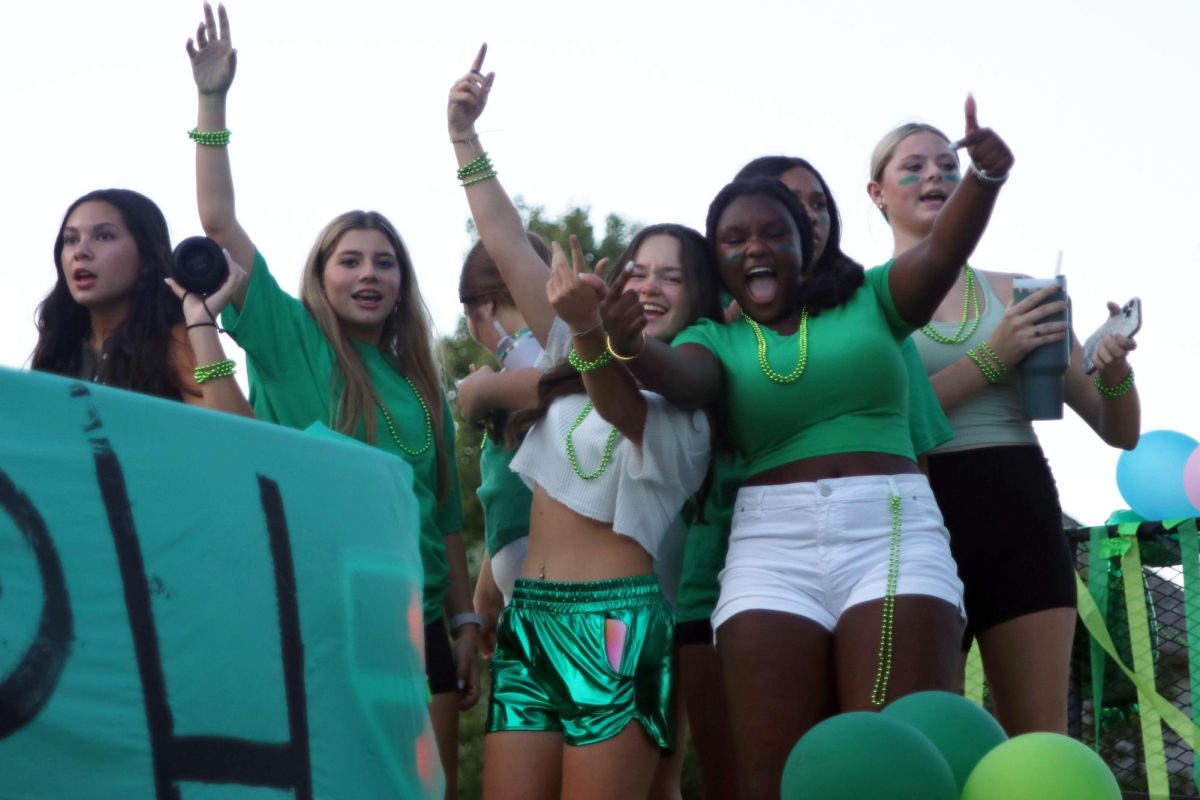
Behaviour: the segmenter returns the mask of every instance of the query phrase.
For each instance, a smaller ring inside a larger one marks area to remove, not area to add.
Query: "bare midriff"
[[[774,467],[749,477],[743,485],[774,485],[810,482],[827,479],[868,476],[919,473],[919,468],[915,461],[906,457],[892,454],[868,452],[851,452],[802,459]]]
[[[521,577],[566,582],[592,581],[643,575],[653,572],[653,560],[647,551],[633,539],[614,532],[610,524],[592,519],[579,514],[551,497],[538,485],[533,492],[529,541]]]

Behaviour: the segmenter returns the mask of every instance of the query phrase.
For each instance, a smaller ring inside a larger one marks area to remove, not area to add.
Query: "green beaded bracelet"
[[[472,178],[462,180],[461,184],[464,188],[484,181],[496,178],[499,175],[494,170]]]
[[[225,359],[225,360],[208,365],[197,366],[194,371],[194,378],[197,385],[202,385],[208,381],[220,378],[233,376],[235,373],[236,362],[231,359]]]
[[[1005,376],[1008,372],[1008,366],[990,346],[986,341],[980,344],[976,349],[992,362],[992,365],[1001,377]]]
[[[966,355],[975,363],[987,380],[988,384],[995,384],[999,383],[1001,379],[1001,375],[997,369],[987,360],[986,356],[979,355],[974,348],[966,350]]]
[[[461,180],[467,178],[472,175],[492,170],[492,165],[488,154],[485,152],[480,155],[460,168],[457,172],[457,177]]]
[[[1134,382],[1134,373],[1131,366],[1125,379],[1115,386],[1110,387],[1103,385],[1098,371],[1093,377],[1093,383],[1097,390],[1103,397],[1110,398],[1118,398],[1124,396],[1133,388]]]
[[[197,128],[193,128],[188,133],[189,138],[193,140],[198,145],[210,147],[223,147],[229,144],[232,132],[228,129],[224,129],[212,131],[201,131]]]
[[[568,363],[579,372],[584,373],[598,369],[612,362],[613,356],[608,350],[602,351],[600,355],[594,360],[588,361],[580,357],[573,348],[568,355]]]

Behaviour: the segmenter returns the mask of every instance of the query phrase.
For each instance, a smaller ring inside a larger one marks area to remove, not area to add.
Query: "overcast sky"
[[[298,291],[300,266],[318,231],[334,215],[351,208],[374,208],[393,219],[413,253],[423,291],[442,333],[453,331],[467,211],[444,126],[446,93],[485,39],[497,81],[479,129],[507,188],[556,214],[572,204],[590,205],[597,223],[611,210],[644,223],[675,221],[701,228],[710,197],[751,157],[779,153],[805,156],[824,172],[842,209],[845,250],[869,266],[891,254],[891,235],[865,194],[869,153],[879,137],[896,124],[918,118],[961,136],[963,98],[974,91],[981,121],[1006,137],[1018,162],[972,265],[1049,276],[1061,248],[1081,339],[1105,319],[1104,301],[1142,297],[1146,322],[1134,357],[1146,431],[1167,427],[1200,438],[1196,298],[1200,265],[1200,204],[1195,187],[1199,6],[1196,2],[899,3],[810,0],[799,2],[482,2],[428,3],[235,0],[228,5],[240,63],[228,113],[240,217],[284,286]],[[175,240],[200,232],[194,201],[193,146],[184,134],[195,124],[195,93],[183,44],[201,19],[201,3],[176,0],[63,1],[21,4],[0,31],[5,119],[0,131],[5,186],[1,211],[13,255],[5,272],[14,278],[0,295],[0,366],[23,367],[35,342],[33,311],[53,282],[52,244],[64,209],[74,198],[97,187],[120,186],[142,191],[163,206]],[[1115,483],[1116,455],[1075,417],[1039,426],[1068,513],[1093,523],[1122,505]]]

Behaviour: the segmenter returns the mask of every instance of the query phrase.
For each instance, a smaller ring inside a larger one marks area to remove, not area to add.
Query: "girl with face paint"
[[[664,751],[674,744],[672,697],[672,612],[668,603],[671,552],[681,544],[685,528],[678,520],[684,502],[698,489],[707,469],[710,430],[704,413],[680,411],[658,395],[642,391],[625,366],[644,344],[669,339],[703,314],[720,316],[711,259],[700,234],[677,225],[657,225],[640,231],[615,270],[585,272],[582,248],[572,239],[572,265],[558,248],[550,270],[531,248],[513,204],[497,180],[474,126],[486,103],[495,75],[481,72],[485,50],[481,50],[470,71],[451,87],[447,124],[474,221],[521,314],[545,349],[537,408],[509,417],[509,435],[527,431],[511,466],[533,490],[528,549],[509,604],[501,614],[492,664],[493,685],[484,755],[484,794],[486,798],[647,797]],[[637,322],[623,350],[607,340],[601,315]]]
[[[427,312],[406,247],[392,223],[377,212],[351,211],[338,216],[321,231],[305,265],[299,300],[282,291],[236,214],[225,103],[235,75],[236,55],[224,6],[215,12],[206,2],[203,20],[187,48],[198,93],[196,167],[199,214],[206,234],[227,249],[238,262],[252,265],[249,281],[236,292],[224,316],[225,325],[247,353],[256,412],[264,419],[301,430],[317,422],[404,459],[412,468],[420,522],[417,534],[425,583],[422,594],[426,671],[431,695],[430,714],[445,776],[447,797],[457,797],[458,714],[476,703],[479,695],[479,617],[474,613],[465,548],[460,532],[462,514],[457,472],[454,467],[454,423],[441,388]]]
[[[1041,730],[1066,734],[1069,663],[1076,622],[1074,560],[1061,529],[1062,517],[1054,482],[1014,382],[1017,364],[1033,349],[1071,335],[1067,323],[1046,321],[1048,315],[1063,311],[1066,301],[1042,302],[1058,287],[1050,287],[1011,304],[1014,274],[978,271],[966,264],[929,323],[913,336],[956,437],[929,456],[929,479],[944,514],[965,595],[967,626],[962,642],[963,653],[978,639],[997,716],[1010,736]],[[868,193],[892,228],[897,255],[931,232],[940,212],[957,195],[964,180],[948,138],[931,125],[909,124],[889,132],[876,147]],[[1083,373],[1081,348],[1072,336],[1071,361],[1065,380],[1065,401],[1110,445],[1132,449],[1139,439],[1139,406],[1126,356],[1135,345],[1131,338],[1106,336],[1097,352],[1098,384]]]
[[[794,743],[813,725],[834,712],[875,709],[912,691],[954,688],[961,623],[961,589],[929,484],[917,468],[907,415],[907,386],[900,344],[917,327],[927,322],[981,235],[998,193],[995,177],[1007,174],[1013,160],[1005,143],[990,130],[978,128],[971,114],[965,140],[979,171],[943,209],[929,236],[881,267],[863,272],[847,265],[816,271],[809,217],[793,194],[775,180],[736,181],[721,191],[710,206],[707,229],[725,287],[739,303],[743,317],[726,325],[701,322],[675,339],[673,348],[651,342],[631,367],[645,383],[683,406],[715,405],[723,431],[745,456],[747,480],[738,492],[720,594],[712,620],[726,681],[741,797],[778,797],[783,766]],[[609,333],[618,350],[634,337],[623,330]]]

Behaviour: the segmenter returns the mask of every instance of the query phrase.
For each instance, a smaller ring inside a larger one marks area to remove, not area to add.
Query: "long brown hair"
[[[73,299],[68,288],[62,260],[64,229],[73,211],[86,202],[102,202],[116,208],[137,247],[140,263],[137,279],[130,292],[127,316],[104,344],[106,358],[101,376],[105,384],[180,401],[185,390],[171,357],[172,329],[184,320],[180,302],[164,283],[173,256],[166,220],[158,206],[142,194],[126,189],[93,190],[74,201],[64,214],[54,245],[56,283],[37,309],[38,340],[30,362],[33,369],[74,377],[80,368],[82,347],[91,325],[90,311]]]
[[[341,237],[350,230],[374,230],[383,234],[395,250],[401,278],[399,299],[384,323],[379,350],[391,365],[412,381],[428,409],[436,450],[439,498],[448,487],[450,458],[446,451],[439,369],[433,355],[429,312],[422,298],[408,251],[394,226],[379,212],[355,210],[342,214],[329,223],[317,238],[304,268],[300,298],[320,327],[335,354],[336,368],[331,378],[330,391],[335,400],[332,428],[353,437],[361,425],[365,427],[366,441],[374,445],[377,435],[375,407],[380,400],[363,361],[345,332],[325,293],[323,285],[324,270]]]
[[[609,282],[615,279],[621,265],[634,258],[642,243],[652,235],[668,235],[679,241],[684,279],[684,289],[690,305],[685,327],[704,317],[721,321],[722,313],[718,293],[719,284],[714,260],[703,236],[693,229],[673,223],[664,223],[651,226],[640,231],[614,265],[610,265],[606,278]],[[564,361],[550,370],[538,382],[538,406],[516,412],[509,417],[506,433],[506,442],[510,448],[515,446],[521,435],[547,414],[551,404],[561,397],[585,392],[582,376]]]

